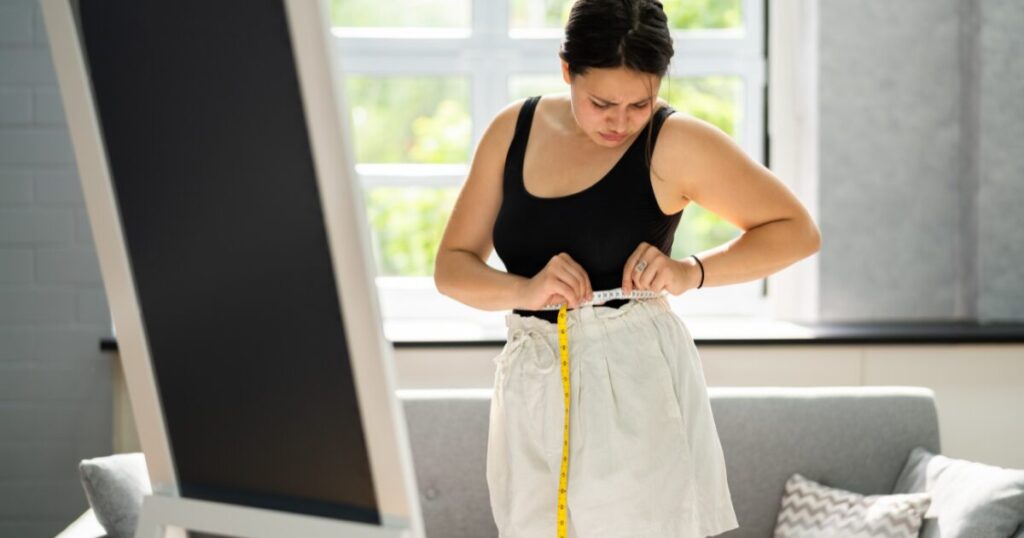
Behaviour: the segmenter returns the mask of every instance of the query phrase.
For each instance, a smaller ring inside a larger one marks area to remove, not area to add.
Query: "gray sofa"
[[[708,387],[709,394],[726,461],[729,484],[740,527],[719,536],[731,538],[772,536],[786,480],[795,472],[832,486],[864,494],[890,493],[912,448],[920,446],[940,455],[938,420],[933,391],[922,387],[893,386],[859,387]],[[455,389],[398,391],[406,413],[426,530],[429,538],[476,538],[497,536],[490,509],[484,473],[490,390]],[[89,509],[57,538],[92,538],[105,536]]]

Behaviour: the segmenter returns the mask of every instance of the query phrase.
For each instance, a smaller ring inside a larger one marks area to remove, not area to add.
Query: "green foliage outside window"
[[[742,95],[742,79],[734,76],[708,76],[666,80],[662,83],[659,95],[677,110],[713,124],[731,136],[736,137],[736,127],[742,123],[740,100]],[[671,254],[672,259],[681,259],[691,254],[717,246],[737,236],[740,231],[734,226],[692,201],[686,207],[676,232]]]
[[[462,77],[448,76],[382,76],[346,75],[345,84],[355,138],[353,142],[357,163],[406,163],[447,164],[467,162],[470,156],[471,120],[468,109],[468,84]]]
[[[458,76],[384,76],[348,75],[345,84],[355,138],[353,142],[357,163],[432,164],[468,163],[471,157],[471,122],[468,79]],[[430,276],[434,270],[434,258],[459,188],[409,187],[372,187],[364,192],[378,274],[386,276]],[[678,110],[710,122],[732,136],[742,121],[742,79],[734,76],[706,76],[664,79],[659,95]],[[437,14],[428,19],[399,14],[409,2],[387,2],[395,18],[384,17],[374,10],[380,3],[367,0],[332,0],[332,22],[349,26],[402,26],[414,21],[423,26],[456,26],[468,24],[468,19],[458,14]],[[672,257],[678,259],[725,242],[739,234],[736,228],[692,202],[685,210],[674,243]],[[665,9],[676,29],[729,28],[740,26],[740,0],[665,0]],[[511,0],[513,26],[525,24],[527,9],[545,9],[545,25],[563,26],[571,3],[563,0]],[[550,75],[516,75],[509,80],[510,99],[569,90],[557,73]],[[446,0],[423,0],[408,8],[432,12],[443,11],[430,7]],[[463,11],[464,0],[448,11]]]
[[[350,27],[426,27],[430,28],[467,27],[470,19],[470,0],[330,0],[330,19],[333,26]]]
[[[737,28],[742,27],[741,0],[662,0],[670,28],[677,30],[693,30]],[[516,28],[534,27],[557,28],[564,28],[569,16],[573,0],[511,0],[510,5],[511,27]]]
[[[403,187],[379,187],[366,190],[367,215],[374,232],[373,248],[379,276],[428,276],[433,274],[434,260],[444,229],[458,193],[457,188]]]
[[[685,30],[738,28],[742,26],[741,0],[662,0],[663,5],[671,28]]]

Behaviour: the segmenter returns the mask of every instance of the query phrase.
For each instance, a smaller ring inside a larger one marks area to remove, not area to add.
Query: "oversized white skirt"
[[[663,297],[628,302],[618,308],[587,306],[567,311],[570,382],[570,412],[567,508],[569,520],[568,536],[580,538],[703,538],[738,528],[728,485],[724,458],[708,397],[701,361],[690,332]],[[507,344],[494,360],[496,367],[490,411],[486,466],[491,509],[501,538],[555,538],[563,439],[564,401],[557,324],[536,317],[506,314]]]

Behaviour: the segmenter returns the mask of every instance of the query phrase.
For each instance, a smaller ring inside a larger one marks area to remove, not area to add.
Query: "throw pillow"
[[[97,519],[111,538],[130,538],[134,536],[144,496],[153,493],[143,452],[119,454],[83,460],[78,464],[82,485],[89,503]]]
[[[927,493],[896,495],[866,495],[827,486],[795,473],[786,482],[780,510],[774,531],[774,538],[821,538],[825,537],[866,538],[881,536],[892,538],[916,538],[922,523],[922,519],[931,501]]]
[[[894,493],[928,492],[934,498],[921,531],[921,538],[932,538],[956,536],[1012,536],[1024,520],[1024,470],[1004,468],[935,454],[922,447],[916,447],[911,451],[894,488]]]

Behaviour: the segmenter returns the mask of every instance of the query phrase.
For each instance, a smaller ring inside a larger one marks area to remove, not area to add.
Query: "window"
[[[339,80],[343,81],[355,134],[356,171],[363,186],[378,273],[377,284],[387,337],[391,340],[448,340],[501,339],[504,335],[503,312],[482,312],[440,295],[433,285],[434,255],[478,139],[492,117],[509,102],[520,97],[569,90],[561,78],[557,52],[572,0],[395,0],[382,4],[373,0],[331,0],[330,9]],[[764,164],[765,17],[763,0],[663,0],[675,38],[675,54],[660,93],[674,108],[709,121],[729,133],[746,152]],[[677,311],[695,315],[758,315],[767,312],[762,281],[707,289],[671,299]],[[676,236],[672,256],[678,259],[725,242],[739,235],[740,230],[693,203],[686,208]],[[504,271],[496,253],[486,263]]]

